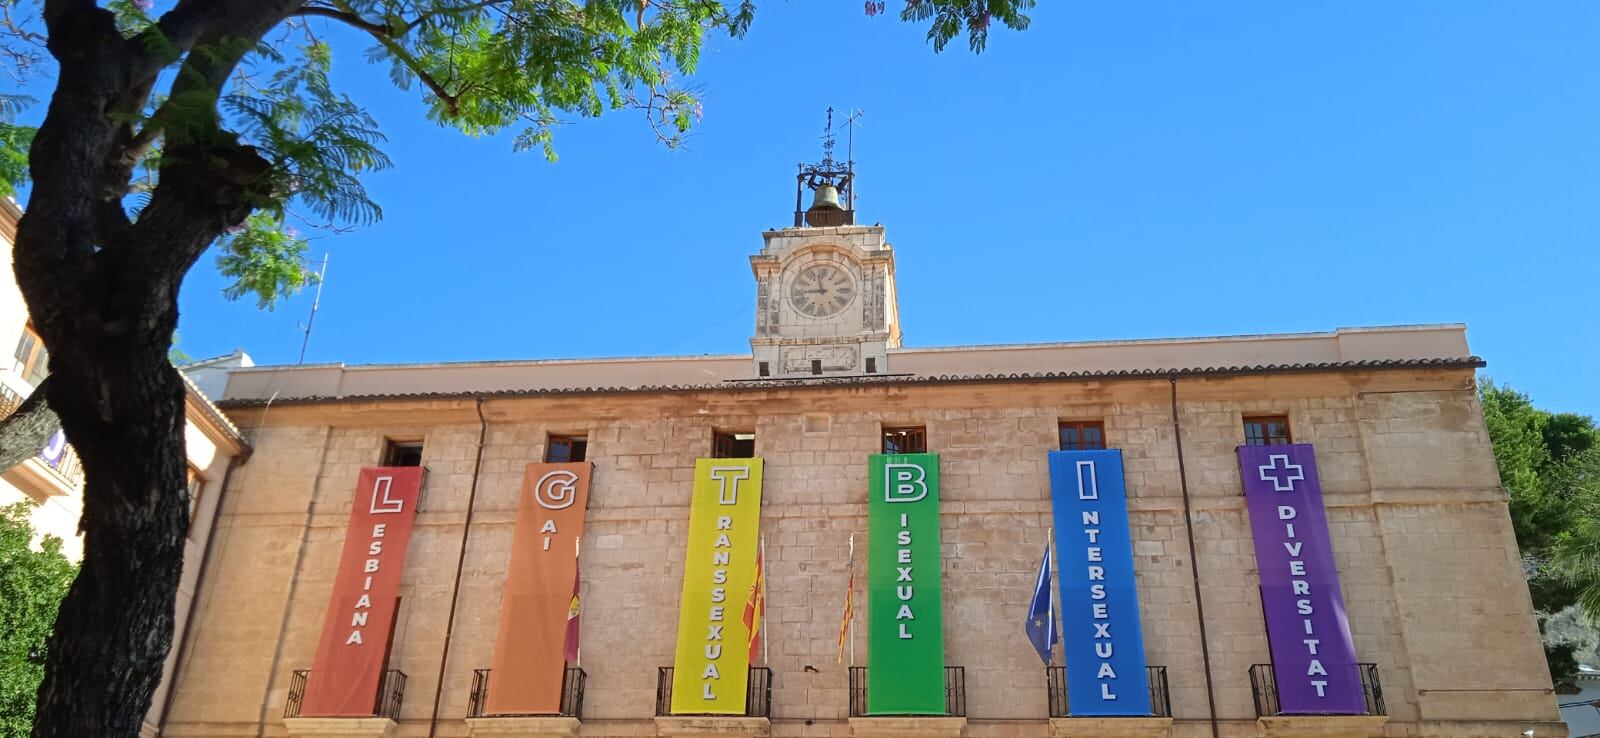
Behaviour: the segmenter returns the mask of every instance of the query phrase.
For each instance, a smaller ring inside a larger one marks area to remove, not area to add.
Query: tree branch
[[[60,419],[46,401],[46,386],[50,381],[48,377],[24,401],[14,412],[0,420],[0,471],[5,471],[39,454],[51,437],[60,427]]]
[[[327,7],[307,5],[300,8],[292,15],[304,17],[320,17],[335,20],[374,35],[389,37],[393,36],[392,29],[385,25],[366,20],[355,13]]]

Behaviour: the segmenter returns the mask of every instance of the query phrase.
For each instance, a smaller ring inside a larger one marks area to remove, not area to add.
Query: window
[[[399,467],[416,467],[421,466],[423,445],[423,441],[398,441],[390,440],[386,444],[382,462],[382,466]]]
[[[754,458],[755,433],[716,432],[713,437],[712,457],[717,458]]]
[[[549,435],[547,442],[545,461],[551,463],[577,462],[586,460],[587,441],[586,436],[578,435]]]
[[[770,369],[769,362],[763,361],[758,362],[758,375],[762,377],[770,376]]]
[[[1292,443],[1287,416],[1244,417],[1245,445],[1286,445]]]
[[[41,382],[48,373],[48,353],[42,341],[30,326],[26,326],[15,351],[14,371],[29,384],[35,386]]]
[[[1099,421],[1064,421],[1059,424],[1059,436],[1060,450],[1100,450],[1106,448],[1103,423]]]
[[[866,373],[877,373],[876,361],[875,357],[869,357],[865,359],[865,369]]]
[[[882,451],[886,454],[896,454],[927,453],[926,431],[924,427],[884,427],[882,433]]]
[[[206,480],[193,466],[188,466],[187,471],[187,478],[186,485],[188,497],[189,518],[190,522],[189,530],[191,534],[194,530],[195,516],[197,512],[202,491]]]

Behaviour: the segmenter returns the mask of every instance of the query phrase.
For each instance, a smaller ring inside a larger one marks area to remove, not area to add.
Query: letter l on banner
[[[308,717],[361,717],[374,715],[391,631],[394,623],[400,581],[413,524],[424,471],[422,467],[369,467],[361,470],[353,502],[353,507],[323,629],[310,674],[301,714]]]

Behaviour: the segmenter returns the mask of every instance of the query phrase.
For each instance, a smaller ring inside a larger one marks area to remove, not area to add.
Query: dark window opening
[[[383,456],[382,466],[397,467],[421,467],[423,445],[421,441],[391,441],[387,442]]]
[[[819,359],[813,359],[811,362],[811,373],[814,375],[818,375],[822,374],[822,361]]]
[[[869,357],[865,359],[865,369],[866,373],[876,373],[877,370],[875,357]]]
[[[15,362],[13,367],[16,374],[23,378],[30,386],[36,386],[48,375],[48,352],[39,336],[35,333],[31,326],[26,326],[14,353]]]
[[[1104,428],[1101,421],[1064,421],[1059,424],[1059,441],[1061,450],[1100,450],[1106,448]]]
[[[900,454],[927,453],[927,440],[925,427],[884,427],[882,433],[882,449],[884,454]]]
[[[762,377],[770,376],[770,371],[769,362],[763,361],[758,363],[758,375]]]
[[[555,463],[578,462],[586,460],[587,441],[586,436],[576,435],[549,435],[547,443],[545,461],[549,463]]]
[[[717,458],[753,458],[755,454],[755,433],[715,432],[713,439],[712,457]]]
[[[1286,445],[1292,443],[1287,416],[1244,417],[1245,445]]]

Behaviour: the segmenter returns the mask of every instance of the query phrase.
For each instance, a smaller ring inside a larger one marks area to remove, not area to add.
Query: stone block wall
[[[709,453],[714,430],[752,432],[766,465],[762,522],[768,571],[768,659],[774,674],[773,735],[848,736],[846,664],[838,663],[837,638],[850,536],[856,534],[858,587],[865,584],[867,455],[878,451],[883,426],[925,425],[930,451],[941,453],[945,640],[949,663],[966,667],[969,736],[1047,736],[1045,675],[1022,627],[1051,511],[1045,458],[1061,420],[1104,420],[1109,447],[1123,448],[1148,663],[1167,666],[1178,736],[1211,735],[1194,574],[1196,560],[1220,734],[1239,737],[1257,732],[1247,669],[1269,659],[1250,532],[1234,453],[1246,414],[1288,414],[1295,442],[1315,443],[1349,616],[1360,660],[1379,663],[1393,736],[1513,734],[1558,718],[1469,371],[1421,370],[1178,380],[1175,396],[1184,474],[1180,475],[1171,382],[1160,380],[840,388],[487,400],[481,468],[472,486],[480,426],[474,401],[278,405],[257,432],[255,457],[234,473],[168,733],[175,736],[279,735],[291,671],[310,668],[342,543],[358,470],[378,463],[386,439],[422,439],[429,474],[405,570],[390,666],[409,674],[399,734],[428,735],[438,694],[436,736],[462,736],[473,671],[490,665],[523,466],[542,459],[548,434],[586,433],[594,471],[582,550],[584,736],[654,735],[656,669],[672,664],[694,460]],[[1187,478],[1196,552],[1191,558],[1182,498]],[[448,618],[459,558],[462,565],[454,624]],[[856,662],[866,661],[865,632],[857,628]],[[238,410],[241,425],[254,428],[259,411]],[[858,589],[858,627],[867,606]]]

